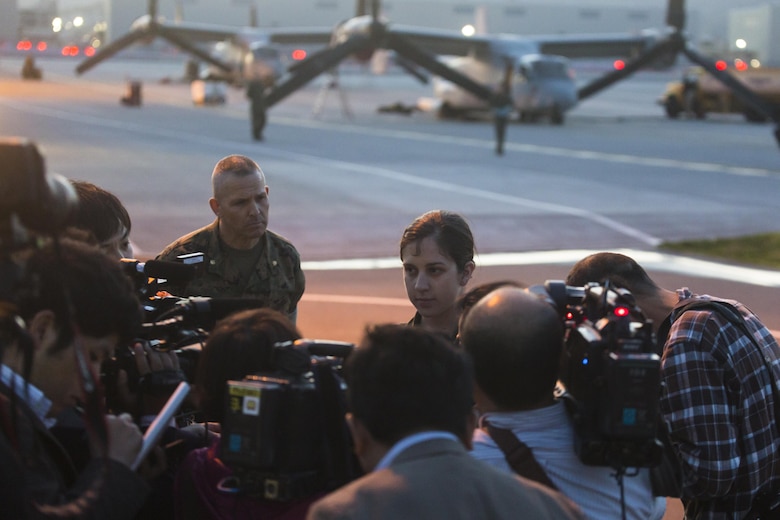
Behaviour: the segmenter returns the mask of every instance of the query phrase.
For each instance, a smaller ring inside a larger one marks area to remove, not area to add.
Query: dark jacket
[[[11,400],[11,390],[0,382],[0,482],[5,490],[0,496],[0,514],[4,518],[22,519],[26,518],[93,519],[132,519],[144,503],[149,492],[149,487],[141,477],[124,465],[112,460],[93,459],[81,473],[77,474],[69,455],[30,408],[19,399],[15,400],[15,415]],[[4,484],[11,484],[16,491],[12,496]]]

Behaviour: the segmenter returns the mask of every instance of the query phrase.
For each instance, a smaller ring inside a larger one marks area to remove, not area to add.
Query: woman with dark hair
[[[403,263],[404,281],[409,300],[415,307],[417,312],[409,324],[442,333],[454,340],[457,334],[459,312],[457,302],[465,287],[471,279],[475,269],[474,255],[475,251],[474,240],[469,225],[460,214],[444,210],[432,210],[418,217],[405,229],[400,242],[400,256]]]
[[[228,380],[240,380],[250,374],[275,371],[274,344],[300,339],[301,335],[295,326],[284,314],[269,308],[260,308],[237,313],[220,321],[212,331],[199,360],[194,393],[199,400],[204,419],[208,422],[221,423],[224,417],[225,397]],[[221,459],[220,442],[218,438],[208,447],[195,450],[189,453],[180,466],[176,479],[175,498],[176,519],[215,520],[262,518],[272,518],[282,520],[304,520],[310,503],[322,494],[283,502],[251,498],[235,492],[227,492],[222,484],[234,473]]]

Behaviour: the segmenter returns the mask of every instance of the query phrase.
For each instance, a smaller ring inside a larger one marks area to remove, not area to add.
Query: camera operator
[[[751,311],[739,302],[692,294],[686,287],[673,291],[659,287],[636,261],[624,255],[612,253],[598,253],[585,258],[574,265],[565,281],[570,285],[609,281],[630,291],[636,299],[636,303],[653,322],[662,352],[662,377],[664,389],[660,405],[674,449],[682,465],[683,475],[682,499],[686,510],[686,518],[736,519],[753,518],[765,507],[761,519],[778,518],[780,506],[772,513],[767,511],[780,492],[780,440],[779,423],[780,397],[777,386],[780,379],[780,347],[769,331]]]
[[[128,339],[140,323],[141,311],[129,281],[116,262],[86,244],[64,240],[33,251],[23,261],[22,275],[15,285],[13,307],[24,324],[12,319],[4,320],[0,398],[3,418],[0,439],[0,472],[11,471],[14,467],[22,469],[16,478],[23,481],[24,511],[3,508],[3,513],[15,518],[46,516],[85,518],[132,518],[150,491],[145,481],[130,468],[141,447],[142,435],[129,416],[100,416],[101,401],[94,391],[101,362],[112,355],[116,345]],[[85,403],[93,424],[93,460],[78,474],[69,455],[48,430],[63,409]]]
[[[204,420],[219,425],[224,419],[227,381],[240,380],[248,375],[260,372],[273,372],[277,369],[274,359],[274,344],[298,340],[301,336],[294,324],[283,314],[268,307],[238,312],[219,321],[209,336],[199,361],[195,388]],[[257,499],[218,491],[222,481],[232,476],[233,472],[220,458],[220,446],[217,438],[210,446],[190,452],[181,465],[176,480],[176,519],[214,519],[271,518],[287,520],[304,519],[311,502],[320,495],[282,502]]]
[[[590,519],[621,518],[621,492],[611,467],[585,465],[575,451],[572,421],[562,400],[556,399],[554,393],[564,341],[563,323],[554,308],[536,295],[514,286],[495,289],[474,305],[466,317],[461,330],[461,345],[472,357],[475,369],[475,403],[481,415],[479,428],[475,430],[473,456],[505,471],[513,471],[558,489],[580,506]],[[637,520],[659,519],[664,515],[665,502],[664,498],[654,499],[648,469],[643,469],[635,476],[625,479],[625,518]],[[507,458],[516,439],[524,444],[536,465],[512,468]]]

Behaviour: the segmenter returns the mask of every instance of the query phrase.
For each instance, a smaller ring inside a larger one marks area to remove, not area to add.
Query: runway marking
[[[536,209],[547,212],[572,216],[592,222],[652,247],[659,245],[662,239],[590,211],[503,194],[442,181],[422,178],[395,170],[331,159],[305,154],[265,148],[262,152],[266,155],[321,167],[327,165],[335,169],[350,171],[428,188],[441,192],[444,191],[468,195],[509,205]],[[226,146],[250,155],[257,153],[257,146],[253,143],[236,143],[216,138],[145,126],[138,124],[112,120],[108,121],[94,116],[74,113],[50,107],[45,108],[27,104],[23,110],[15,103],[14,108],[46,116],[59,118],[83,123],[141,133],[147,136],[153,134],[173,139],[184,140],[210,146]],[[451,144],[452,140],[446,139]]]
[[[671,168],[699,172],[721,173],[733,175],[763,177],[780,174],[780,170],[723,165],[715,163],[697,162],[623,154],[585,150],[576,150],[567,148],[521,143],[505,142],[505,150],[543,155],[635,165],[664,169]],[[433,142],[484,148],[492,150],[495,145],[492,140],[451,136],[434,135],[427,133],[404,130],[391,130],[380,128],[343,125],[285,117],[274,117],[271,121],[293,126],[320,129],[337,132],[404,139],[418,141],[422,140]]]
[[[373,297],[354,295],[314,294],[304,293],[301,301],[316,303],[332,303],[354,305],[371,305],[382,306],[405,307],[410,307],[411,303],[408,299],[402,298]]]
[[[714,163],[689,161],[584,150],[577,150],[560,147],[507,142],[504,149],[525,153],[643,166],[663,169],[672,168],[696,172],[720,173],[741,176],[767,177],[780,174],[780,170],[725,165]],[[411,140],[418,141],[422,140],[434,143],[455,144],[492,150],[494,144],[492,140],[451,136],[434,135],[422,132],[339,124],[288,117],[279,117],[271,114],[271,123],[291,126],[326,130],[330,132],[336,132]],[[149,131],[150,129],[129,123],[102,120],[98,118],[50,108],[37,107],[27,104],[23,108],[18,100],[5,100],[0,98],[0,104],[22,111],[26,111],[43,115],[132,131]],[[189,134],[189,139],[210,144],[226,142],[210,137],[206,140],[197,139],[201,136]],[[167,133],[158,127],[157,132],[175,138],[185,138],[181,132]],[[230,142],[231,146],[241,146],[256,151],[256,146],[245,143]],[[229,117],[237,118],[237,115],[228,114]]]
[[[780,271],[737,266],[652,251],[628,249],[617,249],[611,251],[624,254],[634,259],[648,271],[659,271],[704,278],[713,278],[765,287],[780,287]],[[559,265],[572,265],[584,257],[603,250],[564,250],[482,254],[476,257],[477,266],[505,266],[554,264]],[[400,260],[396,258],[376,258],[374,259],[355,259],[301,262],[303,271],[397,269],[401,268]]]

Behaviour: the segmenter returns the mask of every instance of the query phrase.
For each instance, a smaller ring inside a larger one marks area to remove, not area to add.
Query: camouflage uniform
[[[178,255],[199,252],[204,252],[205,273],[183,286],[172,285],[166,289],[175,296],[248,297],[264,300],[267,306],[287,314],[294,318],[298,303],[305,289],[305,278],[300,266],[300,256],[294,246],[282,236],[267,230],[261,239],[265,241],[265,246],[253,272],[245,286],[240,286],[240,274],[236,272],[225,272],[225,254],[219,238],[218,221],[216,220],[211,224],[182,237],[168,246],[157,256],[158,260],[174,261]]]

